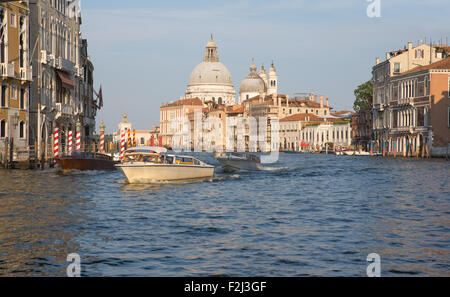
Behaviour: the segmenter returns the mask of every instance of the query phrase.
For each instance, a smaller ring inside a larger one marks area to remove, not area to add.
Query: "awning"
[[[56,71],[58,75],[58,76],[61,80],[63,87],[64,87],[68,89],[74,89],[75,86],[69,75],[68,75],[65,73],[60,71]]]

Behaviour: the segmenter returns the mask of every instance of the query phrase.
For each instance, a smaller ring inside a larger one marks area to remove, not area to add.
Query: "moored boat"
[[[59,162],[62,170],[79,170],[83,171],[90,170],[115,170],[115,163],[112,157],[108,155],[102,153],[86,152],[73,152],[72,155],[66,156],[59,158]]]

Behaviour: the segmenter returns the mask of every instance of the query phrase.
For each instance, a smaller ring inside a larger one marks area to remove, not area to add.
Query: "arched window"
[[[21,121],[19,125],[19,138],[21,139],[25,138],[25,125],[24,121]]]
[[[222,99],[220,96],[218,99],[218,104],[221,105],[222,105]]]
[[[6,133],[7,125],[6,120],[1,120],[0,125],[0,138],[5,138],[7,136]]]

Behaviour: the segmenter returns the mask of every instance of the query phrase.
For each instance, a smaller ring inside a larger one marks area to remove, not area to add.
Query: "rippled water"
[[[0,276],[66,276],[66,258],[69,253],[78,253],[81,257],[82,276],[366,276],[367,254],[378,253],[381,257],[381,276],[450,276],[450,188],[449,184],[450,162],[443,160],[413,160],[360,157],[341,157],[329,155],[281,155],[279,162],[262,172],[247,172],[227,174],[217,171],[213,181],[182,184],[129,185],[120,172],[95,172],[63,174],[55,171],[0,171]],[[210,155],[200,155],[203,160],[216,164]]]

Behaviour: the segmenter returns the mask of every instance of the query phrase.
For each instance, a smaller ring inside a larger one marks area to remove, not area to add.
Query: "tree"
[[[354,91],[355,96],[356,98],[354,102],[354,106],[353,106],[355,111],[366,110],[368,110],[372,108],[373,96],[373,84],[372,80],[370,80],[358,86]]]

